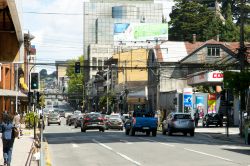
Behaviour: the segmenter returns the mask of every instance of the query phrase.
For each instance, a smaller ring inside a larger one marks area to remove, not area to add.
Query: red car
[[[93,129],[100,129],[98,130],[104,132],[105,128],[105,125],[103,116],[99,113],[87,113],[83,118],[81,125],[81,132],[86,132],[86,130]]]

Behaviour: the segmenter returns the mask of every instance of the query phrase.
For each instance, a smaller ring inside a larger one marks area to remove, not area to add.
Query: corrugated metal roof
[[[11,90],[1,89],[0,90],[0,96],[1,96],[16,97],[14,96],[18,95],[18,97],[27,97],[27,95],[23,93]]]

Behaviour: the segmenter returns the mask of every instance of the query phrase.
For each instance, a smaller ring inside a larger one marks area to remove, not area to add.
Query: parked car
[[[103,120],[104,118],[105,130],[108,130],[108,120],[110,115],[102,114]]]
[[[60,116],[60,117],[64,117],[65,119],[65,111],[63,110],[59,110],[58,112]]]
[[[49,114],[48,117],[48,126],[51,124],[56,124],[61,125],[61,121],[60,116],[58,113],[54,112],[53,112]]]
[[[121,118],[121,116],[115,115],[110,115],[107,121],[107,129],[116,129],[123,130],[123,122]]]
[[[129,114],[123,114],[121,118],[122,118],[123,123],[127,120],[129,119]]]
[[[73,115],[68,118],[68,123],[67,123],[70,127],[73,123],[74,124],[75,119],[81,114],[81,113],[82,112],[77,110],[73,112]]]
[[[167,119],[162,122],[162,134],[165,135],[167,131],[169,136],[171,136],[173,132],[174,133],[181,132],[185,135],[187,135],[188,132],[191,135],[189,136],[194,136],[195,128],[194,120],[192,119],[191,114],[187,113],[183,113],[171,112],[167,117]]]
[[[206,114],[203,119],[202,124],[203,122],[203,127],[206,127],[204,126],[209,127],[211,125],[215,125],[217,126],[215,127],[220,126],[222,127],[223,125],[223,117],[222,117],[217,113],[208,113],[210,114]]]
[[[66,117],[66,125],[69,125],[69,121],[71,117],[73,114],[71,113],[70,115],[69,113]]]
[[[104,120],[103,116],[99,113],[87,113],[83,118],[81,125],[81,132],[86,132],[86,130],[93,129],[100,129],[98,130],[104,132],[105,128]]]
[[[152,136],[156,136],[157,135],[157,131],[158,121],[156,117],[155,119],[153,112],[149,111],[139,110],[137,110],[132,113],[133,117],[129,118],[124,124],[125,130],[125,134],[128,135],[134,136],[135,134],[135,132],[146,132],[146,135],[149,136],[150,134],[150,132],[152,132]]]
[[[74,127],[76,128],[81,126],[81,123],[83,118],[83,114],[80,114],[75,118],[74,123]]]

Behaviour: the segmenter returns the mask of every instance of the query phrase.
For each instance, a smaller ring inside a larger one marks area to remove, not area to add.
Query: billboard
[[[192,113],[193,111],[193,93],[192,95],[193,89],[191,88],[184,88],[183,91],[183,108],[185,113]]]
[[[134,41],[141,41],[154,40],[157,38],[160,40],[168,40],[168,24],[164,23],[115,23],[114,26],[114,32],[113,30],[114,36],[114,40],[115,42],[122,41],[124,42],[129,41],[129,42]]]
[[[199,114],[200,118],[203,118],[205,110],[205,101],[204,96],[196,96],[196,102],[197,110]]]
[[[216,113],[216,94],[209,94],[208,97],[208,113]]]

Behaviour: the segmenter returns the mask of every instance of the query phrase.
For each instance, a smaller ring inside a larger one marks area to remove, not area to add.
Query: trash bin
[[[246,126],[245,129],[245,144],[250,145],[250,130],[249,126]]]

